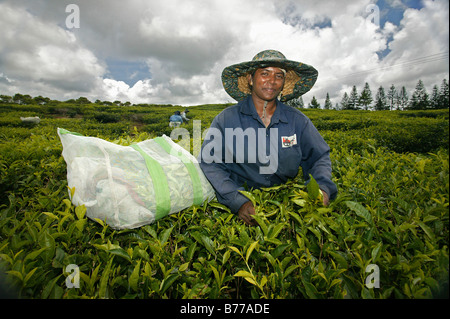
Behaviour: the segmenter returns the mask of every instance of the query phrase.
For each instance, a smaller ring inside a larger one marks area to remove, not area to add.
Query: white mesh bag
[[[68,186],[76,189],[71,199],[75,206],[86,205],[86,215],[92,219],[97,218],[104,221],[114,229],[130,229],[152,223],[170,214],[176,213],[193,205],[200,205],[204,202],[212,200],[215,195],[214,191],[198,164],[196,158],[165,135],[128,146],[123,146],[112,143],[99,138],[82,136],[77,133],[58,128],[58,134],[61,140],[63,147],[62,155],[66,161]]]

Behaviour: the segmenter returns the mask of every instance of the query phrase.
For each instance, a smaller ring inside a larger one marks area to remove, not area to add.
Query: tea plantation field
[[[448,297],[449,235],[449,111],[364,111],[304,110],[330,145],[334,179],[339,189],[339,197],[327,207],[322,206],[315,183],[305,187],[301,175],[284,185],[262,190],[250,190],[245,194],[256,204],[258,227],[249,227],[216,201],[193,207],[134,230],[114,230],[102,222],[87,219],[84,207],[75,207],[70,203],[61,143],[57,135],[58,127],[90,136],[95,136],[124,145],[169,133],[168,116],[182,107],[153,105],[123,107],[92,104],[80,105],[61,103],[49,106],[0,104],[0,284],[4,295],[25,298],[157,298],[207,298],[214,299],[281,298],[286,299],[437,298]],[[190,106],[189,118],[201,121],[201,131],[208,128],[212,120],[226,105]],[[20,116],[39,116],[42,120],[37,125],[21,123]],[[192,133],[192,121],[182,126]]]

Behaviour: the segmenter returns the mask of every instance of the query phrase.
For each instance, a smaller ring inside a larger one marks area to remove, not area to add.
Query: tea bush
[[[84,207],[74,207],[69,199],[67,186],[65,163],[61,155],[62,147],[55,130],[58,126],[87,135],[100,137],[124,145],[170,133],[166,119],[177,107],[110,107],[121,120],[116,123],[99,123],[93,119],[94,114],[106,111],[101,105],[78,106],[77,114],[91,114],[85,118],[61,118],[43,108],[0,107],[0,113],[7,115],[0,120],[0,262],[9,294],[23,298],[260,298],[436,298],[448,295],[449,190],[448,113],[432,111],[416,113],[305,110],[330,145],[334,179],[339,189],[339,197],[327,207],[322,206],[317,186],[313,181],[306,188],[300,174],[286,184],[262,190],[247,190],[245,194],[256,204],[258,227],[247,226],[222,205],[215,201],[190,208],[146,226],[131,230],[114,230],[102,222],[86,219]],[[189,118],[201,120],[202,132],[225,105],[190,107]],[[30,116],[40,115],[43,121],[38,125],[24,128],[17,119],[24,112]],[[67,281],[71,276],[69,265],[77,265],[80,271],[79,288],[71,288]],[[379,268],[379,289],[367,283],[372,264]],[[161,118],[161,122],[149,120],[152,112]],[[192,122],[182,126],[192,132]],[[144,115],[132,119],[133,112]]]

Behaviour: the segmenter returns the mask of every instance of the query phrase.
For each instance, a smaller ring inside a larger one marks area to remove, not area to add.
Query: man
[[[187,118],[187,113],[190,111],[188,110],[183,110],[185,111],[181,112],[181,116],[183,120],[183,121],[187,123],[189,120],[189,118]]]
[[[180,111],[175,111],[173,115],[170,116],[169,121],[169,127],[174,128],[180,126],[183,122],[183,120],[180,114]]]
[[[283,54],[274,50],[267,50],[257,54],[252,61],[229,66],[222,72],[222,82],[227,93],[239,102],[223,110],[213,121],[202,146],[200,157],[200,166],[215,190],[218,201],[230,208],[235,213],[248,225],[256,225],[255,221],[252,217],[256,212],[250,200],[239,192],[245,185],[250,188],[268,187],[283,183],[297,175],[301,166],[305,180],[308,184],[310,173],[318,183],[323,195],[323,201],[326,206],[337,194],[337,189],[331,178],[331,163],[329,155],[330,149],[310,120],[298,110],[282,103],[300,96],[309,91],[316,81],[318,73],[312,66],[294,61],[287,60]]]

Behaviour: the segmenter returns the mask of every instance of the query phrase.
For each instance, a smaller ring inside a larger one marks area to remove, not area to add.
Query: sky
[[[62,101],[82,96],[92,100],[181,105],[185,106],[236,102],[224,91],[221,81],[221,72],[229,65],[251,60],[258,52],[268,49],[279,50],[289,59],[312,65],[318,70],[319,76],[315,86],[302,97],[306,105],[314,97],[323,105],[327,92],[331,98],[333,105],[340,102],[344,93],[349,93],[355,84],[359,94],[367,81],[374,97],[380,85],[387,91],[392,84],[399,89],[404,86],[411,95],[420,78],[430,94],[434,85],[440,86],[443,80],[449,78],[449,0],[317,0],[130,0],[126,1],[110,0],[0,0],[0,94],[13,95],[17,93],[48,97]]]

